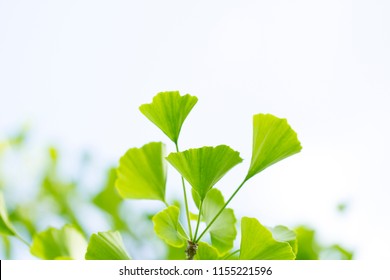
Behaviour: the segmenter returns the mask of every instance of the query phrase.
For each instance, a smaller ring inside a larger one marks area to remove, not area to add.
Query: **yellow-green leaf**
[[[275,240],[284,242],[288,242],[292,248],[295,255],[297,254],[298,246],[296,233],[285,226],[279,225],[272,228],[269,228]]]
[[[182,152],[172,153],[166,158],[191,185],[199,195],[201,200],[204,200],[207,193],[230,169],[242,161],[242,159],[236,151],[225,145],[221,145],[214,147],[205,147],[194,149],[190,149]]]
[[[64,227],[60,229],[52,228],[52,227],[42,232],[38,233],[34,235],[32,244],[30,248],[30,253],[39,258],[47,260],[62,259],[83,259],[86,252],[87,243],[83,235],[73,226],[69,225],[65,225]]]
[[[165,241],[168,245],[179,248],[185,245],[188,238],[182,226],[179,221],[179,208],[176,206],[170,206],[165,209],[154,215],[152,219],[154,226],[154,230],[158,237]]]
[[[0,192],[0,234],[6,235],[15,236],[17,235],[15,229],[11,223],[9,219],[8,213],[6,207],[4,197],[2,192]]]
[[[218,251],[215,247],[211,246],[208,244],[204,242],[199,242],[197,252],[194,258],[196,260],[217,260],[221,259],[221,257]]]
[[[240,256],[240,260],[291,260],[295,259],[295,255],[293,252],[292,248],[288,242],[282,242],[275,240],[271,232],[256,219],[254,218],[243,217],[241,221],[241,233]]]
[[[177,143],[182,126],[186,118],[192,109],[198,101],[197,97],[188,94],[183,96],[180,95],[179,91],[168,91],[159,93],[153,98],[153,102],[149,104],[144,104],[139,107],[140,111],[152,122],[158,127],[175,143]]]
[[[100,232],[96,234],[92,234],[88,245],[86,254],[85,255],[85,259],[90,260],[129,260],[130,258],[125,248],[122,237],[118,231],[109,231],[105,232]]]
[[[229,208],[225,208],[209,229],[212,244],[220,253],[224,253],[228,251],[233,248],[233,243],[236,237],[237,233],[235,225],[236,221],[235,215],[233,210]],[[206,224],[209,224],[224,205],[225,203],[222,193],[217,189],[215,188],[209,191],[203,203],[202,210],[202,214]]]
[[[258,114],[253,116],[253,138],[252,157],[250,167],[246,179],[249,179],[266,168],[275,163],[294,154],[299,152],[302,148],[295,131],[291,128],[286,119],[282,119],[269,114]]]
[[[165,201],[166,175],[166,163],[164,158],[165,150],[165,145],[160,142],[152,142],[140,148],[133,148],[128,150],[124,156],[120,159],[119,166],[117,170],[117,174],[116,187],[120,195],[125,198],[158,200]]]

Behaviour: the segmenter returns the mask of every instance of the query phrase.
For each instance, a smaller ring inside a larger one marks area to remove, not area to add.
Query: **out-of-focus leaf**
[[[11,223],[9,219],[9,218],[6,207],[4,197],[2,192],[0,192],[0,234],[6,235],[15,236],[17,235],[15,229]]]
[[[199,215],[191,212],[189,214],[190,220],[195,221],[197,221],[199,217]]]
[[[353,252],[350,251],[337,244],[336,244],[322,250],[320,254],[320,259],[325,260],[323,259],[330,260],[352,260],[353,258]]]
[[[300,226],[295,229],[297,236],[298,250],[296,258],[298,260],[318,260],[319,258],[320,246],[317,242],[315,238],[315,231],[304,226]]]
[[[197,192],[203,201],[208,191],[233,167],[242,161],[242,159],[236,151],[225,145],[221,145],[214,147],[205,147],[194,149],[190,149],[183,152],[172,153],[166,158],[191,185]]]
[[[279,225],[277,226],[269,229],[271,232],[275,240],[284,242],[288,242],[292,248],[295,255],[297,254],[298,246],[296,233],[285,226]]]
[[[110,170],[109,168],[107,179],[104,187],[93,199],[93,203],[101,209],[112,215],[116,215],[118,212],[119,205],[121,204],[123,200],[118,193],[115,187],[115,182],[117,178],[116,172],[116,168],[111,168]]]
[[[117,174],[116,187],[120,195],[125,198],[158,200],[165,201],[166,175],[166,163],[164,159],[165,145],[160,142],[152,142],[140,148],[135,148],[129,149],[126,153],[120,160],[119,166],[117,170]]]
[[[125,248],[122,237],[118,231],[110,231],[106,232],[100,232],[96,234],[92,234],[88,245],[86,254],[85,255],[85,259],[90,260],[129,260],[130,258]]]
[[[342,202],[337,205],[337,209],[339,213],[345,213],[348,208],[348,203],[344,202]]]
[[[44,231],[34,235],[32,244],[30,248],[30,253],[39,258],[47,260],[62,259],[77,259],[79,260],[84,259],[87,247],[87,243],[83,235],[74,227],[70,225],[66,225],[60,229],[53,228],[51,227]]]
[[[149,104],[145,104],[141,105],[139,109],[145,116],[165,133],[175,144],[178,140],[181,128],[186,118],[190,112],[197,102],[197,97],[188,94],[183,96],[180,95],[178,91],[169,91],[167,92],[162,92],[158,94],[153,98],[153,102]]]
[[[11,212],[9,216],[11,220],[15,223],[19,223],[23,225],[30,235],[31,237],[37,231],[36,226],[36,222],[37,218],[36,213],[36,202],[29,202],[31,203],[27,203],[19,205]]]
[[[115,229],[130,231],[130,230],[126,223],[122,219],[120,215],[120,206],[123,201],[123,199],[119,194],[115,187],[115,183],[117,178],[115,167],[108,170],[107,180],[104,187],[93,199],[93,203],[98,207],[104,211],[111,215],[112,220],[114,224]]]
[[[241,234],[240,257],[241,260],[291,260],[295,259],[295,255],[289,243],[287,242],[282,242],[275,240],[271,232],[256,219],[254,218],[243,217],[241,223]]]
[[[286,119],[281,119],[270,114],[258,114],[253,116],[253,138],[252,157],[250,167],[246,179],[249,179],[266,168],[275,163],[294,154],[299,152],[302,148],[295,131],[291,128]]]
[[[170,206],[155,215],[152,220],[154,225],[154,230],[158,237],[165,241],[169,245],[175,247],[181,247],[185,245],[188,238],[182,226],[179,221],[179,208],[175,206]]]
[[[194,258],[196,260],[217,260],[221,258],[219,254],[217,249],[204,242],[199,242],[197,252]]]
[[[11,259],[12,254],[11,245],[10,239],[9,236],[4,235],[0,237],[2,237],[3,249],[4,255],[6,260],[7,259]]]
[[[229,208],[225,208],[218,218],[214,222],[209,229],[212,244],[221,254],[226,252],[233,248],[233,243],[236,237],[237,233],[235,225],[236,221],[235,215],[233,210]],[[202,210],[202,214],[206,224],[209,224],[224,205],[225,203],[222,193],[217,189],[215,188],[209,191],[203,203]]]

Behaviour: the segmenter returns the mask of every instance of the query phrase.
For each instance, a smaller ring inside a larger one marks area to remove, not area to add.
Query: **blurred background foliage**
[[[61,160],[61,152],[54,146],[39,148],[40,154],[35,158],[25,158],[32,148],[29,142],[30,130],[28,126],[24,126],[15,133],[0,140],[0,190],[4,195],[6,205],[10,220],[26,243],[31,243],[34,235],[52,226],[61,227],[67,224],[74,225],[84,236],[88,240],[93,232],[107,230],[116,230],[120,232],[128,250],[135,259],[168,259],[173,260],[184,259],[184,248],[175,248],[168,246],[155,236],[151,219],[156,212],[151,209],[141,207],[129,200],[125,202],[119,195],[114,186],[116,175],[115,166],[107,168],[104,176],[96,176],[104,179],[91,190],[85,190],[83,179],[92,161],[92,156],[87,153],[80,155],[78,161],[72,164],[77,167],[76,174],[69,176],[63,176]],[[315,228],[302,225],[289,225],[297,233],[298,247],[297,260],[318,260],[322,259],[345,260],[353,260],[353,252],[339,244],[323,244],[318,240]],[[28,247],[16,238],[4,235],[0,232],[0,259],[33,259]],[[18,164],[27,164],[32,174],[25,174],[19,170],[15,170],[9,174],[9,165],[13,168]],[[341,212],[345,211],[346,205],[339,205],[337,209]],[[21,187],[15,184],[26,181],[30,181]],[[176,200],[175,204],[180,206],[180,201]],[[16,175],[20,180],[13,180]],[[234,259],[233,255],[228,259]]]

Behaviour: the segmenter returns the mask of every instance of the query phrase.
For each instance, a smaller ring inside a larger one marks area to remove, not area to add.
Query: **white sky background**
[[[8,1],[0,0],[0,122],[1,136],[28,120],[40,143],[55,143],[66,150],[75,153],[86,148],[107,164],[115,163],[128,148],[159,140],[169,143],[167,138],[137,111],[140,104],[149,102],[158,91],[176,90],[198,96],[199,101],[183,127],[181,138],[181,148],[226,144],[241,152],[245,162],[217,185],[228,197],[243,177],[250,160],[252,132],[252,114],[269,113],[286,118],[297,132],[303,147],[302,152],[268,169],[250,181],[231,204],[239,215],[255,216],[266,225],[307,223],[318,229],[324,242],[339,242],[355,250],[358,259],[389,258],[390,214],[389,150],[390,130],[390,1],[197,1]],[[348,202],[348,210],[343,216],[336,213],[336,205],[341,202]]]

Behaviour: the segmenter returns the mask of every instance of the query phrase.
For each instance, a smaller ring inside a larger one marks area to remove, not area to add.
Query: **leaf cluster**
[[[301,230],[293,231],[284,226],[266,227],[255,218],[245,217],[241,218],[240,227],[234,211],[228,205],[245,184],[250,179],[272,165],[300,151],[301,145],[295,132],[285,120],[269,114],[257,114],[253,116],[253,133],[252,156],[249,168],[242,181],[232,194],[226,200],[222,191],[215,186],[231,169],[243,161],[239,152],[224,144],[213,147],[207,146],[181,151],[179,147],[180,134],[185,121],[198,101],[197,97],[187,94],[182,96],[176,91],[158,93],[149,104],[140,105],[140,111],[167,136],[172,143],[173,152],[167,153],[169,146],[161,142],[150,142],[139,148],[129,148],[120,159],[117,167],[109,170],[107,182],[104,188],[92,199],[92,203],[112,218],[114,230],[93,233],[87,241],[87,234],[71,207],[69,193],[76,191],[74,184],[59,181],[56,172],[57,153],[55,149],[49,150],[53,168],[48,169],[42,185],[43,194],[49,194],[58,206],[58,211],[64,215],[70,223],[58,229],[51,227],[39,232],[31,224],[32,240],[31,244],[23,239],[11,222],[5,206],[4,198],[0,192],[0,234],[17,238],[28,245],[32,254],[40,259],[51,259],[126,260],[131,259],[120,231],[135,237],[132,228],[121,217],[120,210],[123,199],[152,200],[161,201],[163,208],[156,213],[151,214],[150,220],[156,235],[166,244],[168,259],[195,259],[199,260],[236,259],[248,260],[275,259],[298,259],[306,257],[314,258],[314,253],[310,251],[307,232]],[[170,165],[181,175],[182,193],[183,197],[181,201],[167,201],[166,194],[168,169]],[[348,251],[336,245],[332,249],[347,256]],[[233,248],[239,229],[241,238],[239,248]],[[190,197],[195,207],[190,209]],[[306,244],[304,249],[299,243]]]

